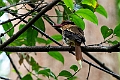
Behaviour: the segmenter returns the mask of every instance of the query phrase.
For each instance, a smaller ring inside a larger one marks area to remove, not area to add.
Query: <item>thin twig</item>
[[[9,6],[2,7],[1,6],[0,11],[4,11],[4,10],[18,5],[28,3],[30,1],[23,1],[25,2],[21,2],[14,4],[13,4]]]
[[[53,6],[59,2],[59,0],[55,0],[55,1],[51,3],[45,8],[41,11],[32,19],[31,20],[31,21],[27,23],[29,24],[27,24],[20,30],[15,34],[8,39],[7,41],[0,45],[0,49],[1,49],[8,45],[12,42],[17,38],[31,26],[35,21],[39,19],[40,16],[41,18],[42,14],[43,14],[53,7]],[[32,10],[33,11],[39,6],[39,4],[37,7]],[[30,12],[31,12],[31,11],[30,10]]]
[[[89,63],[89,69],[88,74],[86,80],[88,80],[90,73],[91,65]]]
[[[81,69],[80,67],[73,75],[66,79],[64,80],[68,80],[76,75]]]
[[[84,51],[83,51],[85,54],[87,56],[95,62],[100,66],[109,71],[113,72],[113,71],[109,69],[109,68],[105,66],[105,64],[100,62],[100,61],[90,54],[88,52]]]
[[[119,75],[107,70],[103,68],[97,66],[92,63],[91,63],[88,61],[84,59],[83,60],[84,62],[98,69],[107,73],[111,75],[119,80],[120,80],[120,76]]]
[[[61,44],[52,38],[48,35],[38,28],[36,26],[32,25],[33,29],[35,29],[36,30],[47,38],[54,42],[60,46],[63,46]],[[26,23],[28,23],[28,22],[20,17],[19,18],[20,20]],[[17,18],[19,16],[13,13],[8,12]]]
[[[20,79],[22,79],[21,75],[20,74],[15,65],[11,57],[9,56],[11,55],[7,55],[12,65],[15,70],[15,71]]]

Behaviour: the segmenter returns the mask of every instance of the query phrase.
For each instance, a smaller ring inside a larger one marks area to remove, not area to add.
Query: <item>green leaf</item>
[[[6,6],[6,5],[3,0],[0,0],[0,7],[2,7]]]
[[[118,37],[120,37],[120,24],[119,24],[115,27],[114,32],[114,34]]]
[[[82,0],[75,0],[76,4],[81,3]]]
[[[5,13],[2,11],[0,11],[0,17]]]
[[[36,40],[39,44],[42,43],[47,44],[47,41],[45,39],[37,37]]]
[[[119,43],[117,40],[112,41],[110,40],[106,42],[113,44],[114,45],[115,45]]]
[[[37,80],[41,80],[43,79],[37,78]]]
[[[50,77],[51,77],[56,80],[58,80],[56,76],[53,72],[50,71]]]
[[[62,70],[59,74],[58,76],[70,77],[73,75],[68,71],[66,70]]]
[[[13,3],[17,3],[21,0],[12,0],[15,2]]]
[[[96,9],[96,13],[97,12],[106,17],[107,19],[107,13],[103,6],[99,5],[98,6]]]
[[[96,0],[82,0],[82,4],[86,4],[93,7],[94,8],[96,8],[97,4]]]
[[[84,19],[80,19],[82,18],[74,14],[73,14],[69,17],[71,17],[71,21],[72,21],[79,27],[83,30],[85,29],[85,24],[83,20]]]
[[[64,65],[64,58],[61,53],[60,53],[57,51],[52,51],[48,52],[49,55],[59,61],[63,63]]]
[[[61,12],[59,10],[55,9],[56,13],[58,17],[57,18],[57,22],[59,25],[62,21],[63,19],[62,15],[63,16]]]
[[[35,70],[33,71],[38,72],[40,67],[38,63],[35,61],[33,57],[31,57],[30,60],[30,65],[32,66],[32,70]]]
[[[77,14],[77,15],[82,17],[98,25],[98,20],[96,16],[91,10],[87,9],[80,9],[76,11],[75,14]]]
[[[69,68],[75,71],[75,73],[78,69],[79,68],[75,65],[73,65]]]
[[[67,79],[70,80],[77,80],[77,77],[76,76],[72,76],[74,77]]]
[[[10,38],[12,36],[14,32],[14,28],[12,28],[13,26],[14,25],[10,22],[6,23],[2,25],[5,31],[9,30],[11,27],[12,29],[7,33]]]
[[[18,12],[18,10],[15,10],[11,9],[11,11],[12,13],[17,14]]]
[[[63,16],[63,20],[69,20],[69,14],[71,14],[72,13],[69,8],[67,8],[64,4],[63,8],[64,6]]]
[[[73,4],[73,0],[63,0],[66,6],[72,10],[73,10],[74,5]]]
[[[41,74],[48,77],[50,76],[49,72],[50,74],[50,69],[44,69],[46,70],[41,70],[37,73],[40,74]]]
[[[105,39],[110,36],[113,32],[113,30],[108,28],[107,26],[102,26],[101,28],[101,32],[104,39]]]
[[[44,22],[42,18],[39,18],[34,24],[35,26],[44,32],[45,32],[45,26]]]
[[[6,0],[11,4],[13,4],[13,0]]]
[[[57,41],[63,40],[62,39],[62,35],[54,35],[50,37]],[[53,40],[52,42],[49,38],[47,41],[47,44],[49,44],[53,42]]]
[[[25,45],[27,45],[26,37],[27,33],[26,31],[22,33],[14,42],[9,45],[14,46],[20,46],[24,44]],[[20,24],[19,26],[19,30],[20,30],[26,25],[24,24]]]
[[[35,30],[31,28],[33,27],[31,27],[27,29],[27,45],[30,46],[35,46],[36,42],[37,41],[35,41],[38,35],[38,32]]]
[[[24,76],[21,80],[33,80],[33,79],[30,74],[28,74]]]
[[[27,31],[23,32],[19,37],[21,39],[22,37],[22,39],[26,38],[27,32]],[[19,30],[20,30],[26,25],[24,24],[20,24],[19,26]]]

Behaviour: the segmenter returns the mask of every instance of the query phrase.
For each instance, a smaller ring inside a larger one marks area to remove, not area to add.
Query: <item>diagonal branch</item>
[[[90,54],[88,52],[84,52],[87,56],[97,63],[98,65],[111,72],[114,72],[111,70],[107,67],[106,67],[104,63],[102,63]]]
[[[88,64],[98,69],[107,73],[111,75],[119,80],[120,80],[120,76],[114,73],[103,68],[97,66],[92,63],[91,63],[88,61],[84,59],[83,61]]]

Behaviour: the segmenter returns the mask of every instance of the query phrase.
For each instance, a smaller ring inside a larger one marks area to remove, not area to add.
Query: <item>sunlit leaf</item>
[[[63,0],[66,6],[72,10],[73,10],[74,5],[73,4],[73,0]]]
[[[82,18],[74,14],[72,14],[71,17],[71,21],[72,21],[79,27],[83,30],[84,30],[85,26],[85,24],[83,20],[84,19],[80,19]]]
[[[115,27],[114,31],[114,34],[119,37],[120,37],[120,24],[119,24]]]
[[[60,53],[57,51],[52,51],[48,52],[49,55],[59,61],[63,63],[64,65],[64,58],[61,53]]]
[[[94,8],[96,8],[97,4],[97,1],[95,0],[82,0],[82,4],[86,4],[93,7]]]
[[[103,6],[99,5],[98,6],[96,9],[96,13],[97,12],[106,17],[107,19],[107,13]]]
[[[75,13],[80,16],[94,23],[98,25],[98,20],[96,16],[91,10],[87,9],[80,9],[75,12]]]
[[[102,26],[101,28],[101,32],[104,39],[105,39],[110,36],[113,32],[113,30],[108,28],[107,26]]]
[[[58,76],[70,77],[73,75],[68,71],[66,70],[62,70],[59,74]]]

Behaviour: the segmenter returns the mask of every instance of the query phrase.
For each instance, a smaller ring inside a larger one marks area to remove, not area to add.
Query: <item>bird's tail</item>
[[[83,60],[82,55],[81,47],[79,45],[75,45],[75,53],[76,59],[80,65],[80,68],[82,68],[82,58]]]

